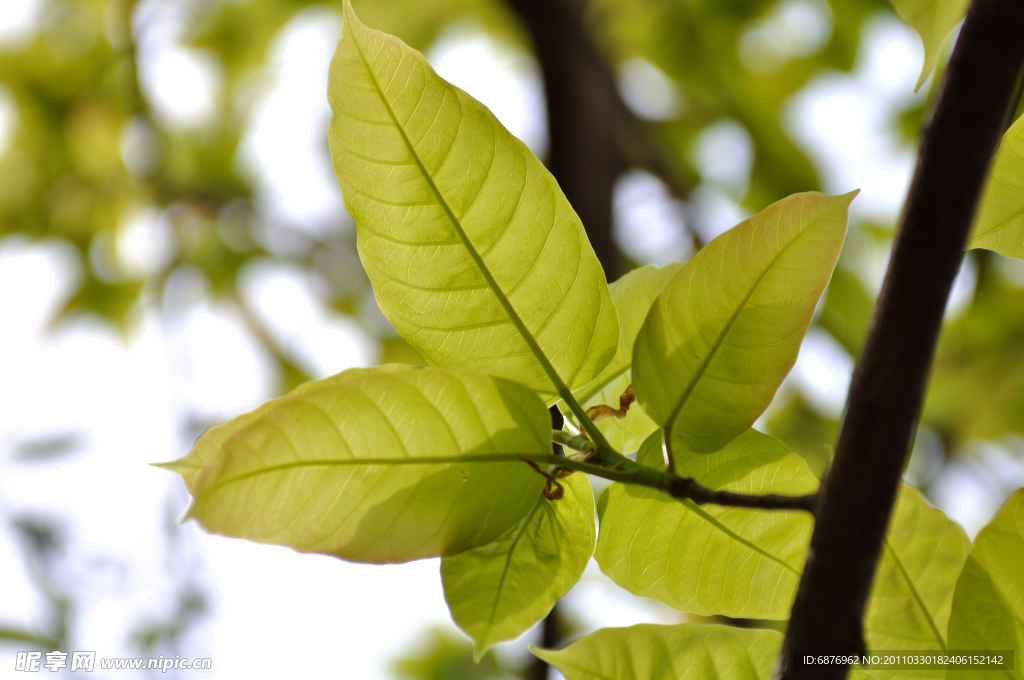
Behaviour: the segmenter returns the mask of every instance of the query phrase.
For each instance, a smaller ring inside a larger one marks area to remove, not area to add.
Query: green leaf
[[[824,297],[824,302],[816,323],[827,331],[855,359],[860,355],[874,308],[874,298],[867,290],[857,274],[847,267],[839,266],[834,272]]]
[[[1024,259],[1024,116],[1015,122],[1004,135],[999,149],[993,163],[991,173],[984,190],[971,235],[968,240],[967,248],[985,248],[1010,257]]]
[[[595,557],[603,572],[619,585],[637,595],[655,599],[682,611],[703,615],[723,615],[745,618],[786,619],[806,555],[812,524],[809,514],[792,511],[762,511],[714,506],[698,506],[688,501],[680,502],[657,490],[615,483],[599,499],[600,530]],[[745,493],[807,494],[816,490],[817,482],[802,459],[788,450],[781,442],[751,429],[714,454],[696,455],[675,446],[675,460],[679,476],[691,477],[707,487]],[[663,468],[659,431],[646,440],[638,453],[638,463]]]
[[[618,315],[620,334],[616,355],[599,376],[588,384],[573,391],[578,401],[587,409],[602,403],[618,409],[620,397],[632,382],[631,367],[634,341],[654,301],[671,278],[682,267],[682,263],[674,263],[661,268],[649,265],[631,271],[609,286],[612,301]],[[599,420],[597,425],[615,450],[626,453],[636,451],[642,442],[659,427],[640,408],[630,408],[623,419],[612,417]],[[565,416],[575,421],[575,417],[561,401],[559,407]]]
[[[970,0],[892,0],[897,12],[920,36],[924,47],[924,61],[921,73],[914,89],[918,90],[934,68],[945,41],[950,32],[965,16]]]
[[[566,494],[560,500],[549,500],[541,496],[526,517],[512,530],[490,543],[442,560],[441,573],[446,599],[454,620],[475,641],[475,657],[477,661],[497,643],[517,637],[547,615],[555,604],[580,578],[595,546],[594,499],[589,480],[584,474],[576,473],[560,481]]]
[[[796,194],[776,203],[710,242],[673,277],[655,302],[637,338],[633,353],[633,386],[640,405],[673,439],[677,431],[686,450],[701,452],[715,451],[751,426],[768,405],[782,380],[795,363],[801,340],[811,320],[817,300],[826,287],[838,257],[846,231],[848,209],[856,191],[837,198],[816,193]]]
[[[956,584],[948,628],[949,648],[959,650],[1014,650],[1014,671],[1004,673],[999,677],[1024,678],[1024,566],[1024,489],[1020,489],[1010,498],[991,523],[980,532]],[[949,680],[968,679],[986,679],[996,676],[991,670],[949,670]]]
[[[624,628],[604,628],[582,638],[559,651],[531,648],[534,654],[562,672],[568,680],[769,680],[782,642],[782,635],[775,631],[695,624],[661,625],[642,624]]]
[[[962,528],[950,519],[941,511],[930,506],[918,490],[903,483],[900,490],[876,574],[864,622],[866,642],[869,650],[942,651],[948,649],[945,636],[952,600],[953,587],[970,550],[970,542]],[[945,671],[897,671],[871,670],[871,676],[879,678],[912,677],[944,677]]]
[[[203,435],[179,467],[206,461],[197,474],[185,468],[194,502],[189,514],[211,532],[290,546],[301,551],[325,553],[362,562],[395,562],[458,553],[490,542],[516,525],[535,503],[544,480],[515,454],[550,454],[550,418],[541,401],[532,391],[515,383],[458,370],[424,369],[392,365],[371,369],[354,369],[311,383]]]
[[[483,105],[436,75],[422,55],[395,38],[360,25],[347,1],[343,33],[330,68],[328,96],[334,114],[329,133],[333,163],[348,211],[356,221],[359,253],[381,308],[400,334],[433,365],[469,368],[520,382],[544,394],[551,403],[562,388],[589,383],[614,356],[619,330],[604,274],[580,222],[549,172]]]

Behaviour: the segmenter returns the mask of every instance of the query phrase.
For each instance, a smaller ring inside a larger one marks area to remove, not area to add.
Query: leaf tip
[[[345,24],[353,28],[358,27],[362,27],[363,25],[359,20],[351,4],[351,0],[343,0],[343,20]]]
[[[166,462],[159,462],[147,463],[151,466],[160,469],[169,471],[184,476],[189,471],[197,471],[199,467],[190,463],[186,457]]]
[[[190,520],[195,520],[201,524],[201,521],[197,513],[194,499],[188,506],[175,523],[175,527],[180,526]]]
[[[918,92],[935,68],[937,60],[936,48],[929,49],[928,45],[924,43],[924,39],[922,36],[922,40],[925,50],[925,56],[921,72],[914,86],[913,91]]]
[[[485,655],[490,650],[493,645],[482,643],[474,639],[474,647],[473,658],[474,664],[479,664],[482,659]]]

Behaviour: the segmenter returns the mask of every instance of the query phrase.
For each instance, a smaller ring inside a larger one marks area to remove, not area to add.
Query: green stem
[[[586,414],[586,412],[558,376],[555,374],[553,379],[558,378],[557,386],[559,394],[576,417],[582,429],[586,431],[595,446],[595,454],[598,459],[610,465],[617,465],[623,460],[628,460],[612,447],[596,425]]]
[[[594,447],[594,443],[578,435],[571,435],[570,433],[560,430],[552,430],[552,441],[557,444],[579,452],[593,451]]]

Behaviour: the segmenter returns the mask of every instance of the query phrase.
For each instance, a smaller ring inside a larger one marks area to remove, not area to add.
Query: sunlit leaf
[[[609,286],[612,301],[618,314],[620,331],[618,349],[614,358],[592,382],[574,391],[574,395],[585,408],[603,404],[618,410],[621,396],[632,383],[631,367],[634,341],[655,299],[674,274],[682,267],[682,263],[674,263],[662,268],[647,266],[631,271]],[[641,408],[630,408],[624,418],[609,417],[597,421],[598,427],[617,451],[632,452],[658,427]],[[566,416],[572,418],[563,402],[560,407]]]
[[[584,637],[561,650],[530,649],[539,657],[562,672],[568,680],[769,680],[782,642],[782,635],[772,630],[743,629],[718,625],[681,624],[677,625],[640,624],[626,628],[604,628]]]
[[[751,426],[768,405],[782,380],[795,362],[801,341],[811,320],[817,300],[826,287],[839,254],[846,231],[848,207],[857,192],[835,197],[814,193],[797,194],[772,205],[709,243],[675,275],[655,302],[637,338],[633,354],[633,384],[639,403],[654,421],[679,438],[686,449],[699,452],[714,451]]]
[[[603,493],[597,505],[601,521],[595,557],[603,572],[629,592],[660,601],[679,610],[704,615],[718,614],[736,617],[775,619],[787,618],[805,557],[812,524],[809,514],[792,511],[765,511],[697,505],[672,499],[660,491],[615,483]],[[751,429],[717,452],[709,455],[692,454],[676,446],[675,455],[678,474],[691,477],[707,487],[746,493],[808,494],[814,491],[818,484],[803,460],[775,439]],[[638,454],[638,463],[662,468],[659,431],[645,441]]]
[[[990,176],[984,190],[967,247],[989,249],[1007,256],[1024,259],[1024,116],[1016,121],[1004,135],[991,169]]]
[[[343,34],[330,69],[328,97],[334,114],[329,135],[334,167],[348,210],[357,223],[359,252],[381,308],[401,335],[433,365],[469,368],[515,380],[553,398],[561,381],[570,387],[590,382],[613,357],[618,339],[617,321],[603,273],[579,220],[548,171],[483,105],[437,76],[422,55],[392,37],[361,25],[347,3]]]
[[[990,670],[950,670],[947,677],[952,680],[999,677],[1024,679],[1024,560],[1024,489],[1020,489],[1010,498],[991,523],[979,533],[965,565],[956,583],[948,629],[949,648],[959,650],[1013,650],[1015,670],[998,675]]]
[[[395,562],[456,553],[490,542],[517,524],[530,509],[541,491],[543,479],[514,455],[520,453],[550,453],[550,419],[538,397],[525,386],[459,370],[423,369],[391,365],[372,369],[353,369],[303,387],[213,430],[198,440],[192,453],[177,464],[195,499],[189,515],[213,532],[366,562]]]
[[[947,37],[954,27],[964,18],[970,0],[892,0],[897,12],[920,36],[924,47],[924,61],[921,73],[915,87],[915,91],[922,85],[935,66]]]
[[[917,489],[904,484],[900,490],[877,570],[864,622],[866,643],[870,650],[941,651],[948,649],[946,635],[954,584],[970,550],[970,542],[962,528],[937,509],[931,507]],[[871,675],[878,678],[917,677],[945,677],[945,670],[890,671],[873,669]]]
[[[594,501],[590,483],[585,475],[578,473],[560,481],[565,490],[563,499],[549,500],[541,496],[526,517],[513,529],[491,543],[442,560],[441,571],[446,600],[456,623],[474,639],[477,660],[496,643],[517,637],[547,615],[557,601],[579,580],[595,546]]]

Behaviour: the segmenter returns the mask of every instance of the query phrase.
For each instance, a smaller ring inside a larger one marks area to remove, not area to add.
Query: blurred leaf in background
[[[393,662],[392,669],[396,678],[400,680],[509,680],[520,677],[517,670],[509,668],[498,659],[492,651],[482,656],[478,664],[473,661],[473,645],[461,636],[453,634],[439,627],[432,627],[424,632],[418,645]]]

